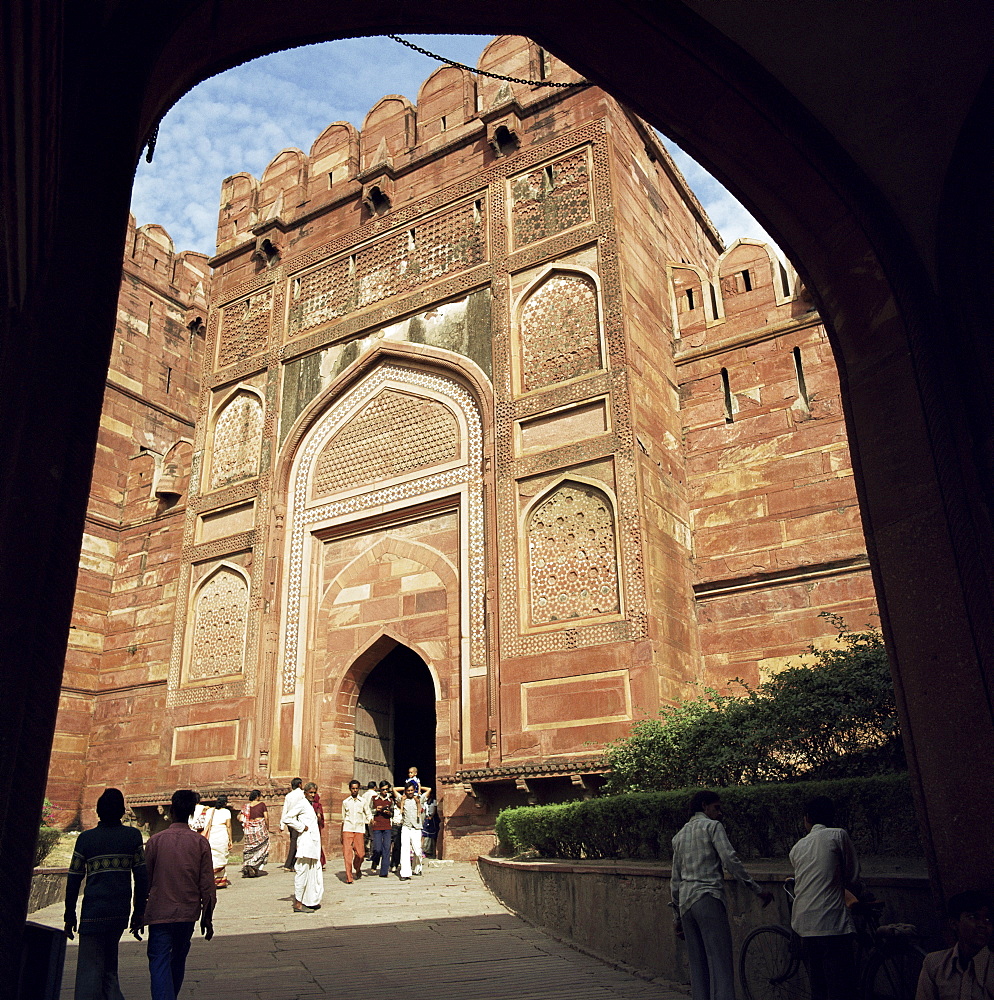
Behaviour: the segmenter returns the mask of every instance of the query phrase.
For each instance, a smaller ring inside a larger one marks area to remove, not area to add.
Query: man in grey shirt
[[[695,793],[690,804],[690,819],[673,839],[671,890],[672,904],[677,914],[676,925],[677,934],[686,940],[690,965],[692,1000],[735,1000],[731,934],[725,905],[722,867],[759,897],[766,907],[772,900],[772,894],[763,890],[749,875],[730,843],[721,823],[722,811],[719,794],[706,790]]]

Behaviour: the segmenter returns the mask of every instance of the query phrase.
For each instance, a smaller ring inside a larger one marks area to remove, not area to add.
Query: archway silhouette
[[[435,693],[432,678],[425,662],[415,651],[402,644],[396,644],[371,670],[361,687],[355,709],[355,764],[353,773],[364,786],[370,781],[390,780],[394,785],[403,785],[410,765],[416,766],[422,785],[435,786],[435,742],[436,722]]]

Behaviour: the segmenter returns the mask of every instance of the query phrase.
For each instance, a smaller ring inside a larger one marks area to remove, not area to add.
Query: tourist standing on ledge
[[[690,804],[691,818],[673,839],[671,890],[672,905],[676,911],[676,933],[687,942],[693,1000],[735,1000],[732,943],[725,902],[722,867],[762,899],[764,907],[772,901],[772,894],[763,890],[749,875],[728,839],[721,822],[723,814],[719,794],[706,790],[695,793]]]
[[[304,793],[302,789],[303,779],[299,777],[294,777],[291,782],[291,791],[285,796],[280,822],[280,831],[287,829],[286,816],[295,809],[299,802],[304,799]],[[290,826],[289,831],[289,846],[286,858],[282,867],[287,871],[293,872],[295,867],[297,832]]]
[[[196,921],[200,919],[201,932],[209,942],[213,936],[212,914],[217,901],[210,847],[206,839],[188,826],[197,802],[196,793],[190,790],[177,790],[172,797],[170,810],[173,821],[169,827],[151,837],[145,847],[150,887],[144,918],[149,933],[147,950],[150,973],[152,1000],[177,1000],[183,981],[186,961]],[[140,927],[134,934],[140,940]]]
[[[361,866],[364,856],[364,842],[367,824],[371,822],[372,816],[364,798],[360,794],[361,785],[357,779],[352,779],[349,784],[349,795],[342,802],[342,843],[345,866],[346,881],[350,884],[355,880],[361,878]]]
[[[857,992],[857,976],[853,943],[856,930],[846,899],[846,890],[856,895],[862,892],[856,852],[846,830],[834,827],[834,803],[824,795],[805,802],[803,820],[807,834],[792,847],[789,857],[795,873],[795,896],[791,913],[791,927],[801,939],[803,960],[810,980],[812,1000],[850,1000]]]
[[[989,1000],[994,997],[994,960],[989,947],[992,937],[992,918],[994,914],[994,903],[988,893],[972,890],[954,895],[949,901],[947,913],[956,941],[952,948],[930,953],[925,957],[917,987],[916,1000]]]
[[[418,862],[413,874],[421,876],[424,858],[421,843],[421,833],[424,815],[422,802],[418,794],[416,784],[410,780],[405,789],[401,807],[402,814],[400,856],[400,880],[410,880],[412,873],[412,852],[417,856]]]
[[[71,941],[77,928],[76,903],[81,885],[85,881],[75,984],[75,1000],[122,1000],[118,977],[118,944],[129,920],[134,934],[141,926],[148,892],[148,876],[141,833],[137,829],[121,824],[126,809],[123,795],[117,788],[108,788],[97,800],[96,809],[99,820],[97,827],[84,832],[78,837],[70,864],[65,901],[65,933]]]
[[[293,912],[312,912],[320,908],[324,888],[323,875],[320,862],[321,852],[321,839],[317,816],[312,805],[317,794],[316,783],[310,782],[304,786],[303,796],[286,816],[286,825],[297,832]]]

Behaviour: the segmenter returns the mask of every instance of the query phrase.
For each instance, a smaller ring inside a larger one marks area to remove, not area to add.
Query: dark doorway
[[[390,780],[396,785],[404,784],[409,766],[416,766],[422,785],[435,786],[435,747],[436,713],[434,685],[425,662],[407,646],[397,645],[376,665],[363,684],[356,707],[355,754],[354,774],[364,786],[370,781]]]

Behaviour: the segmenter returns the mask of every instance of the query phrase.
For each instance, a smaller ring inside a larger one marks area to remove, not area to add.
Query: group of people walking
[[[403,881],[421,873],[424,859],[422,840],[429,811],[437,822],[437,813],[430,798],[431,789],[422,787],[415,767],[411,767],[404,786],[393,786],[389,781],[371,782],[364,794],[359,779],[352,779],[341,809],[341,837],[346,883],[353,884],[363,876],[362,865],[367,853],[367,842],[371,848],[372,863],[366,875],[377,873],[387,879],[392,867]],[[321,834],[324,824],[323,812],[317,809],[317,786],[296,777],[284,802],[281,823],[290,833],[290,848],[284,867],[294,873],[293,911],[300,913],[313,912],[320,908],[324,890],[323,871],[325,864]]]

